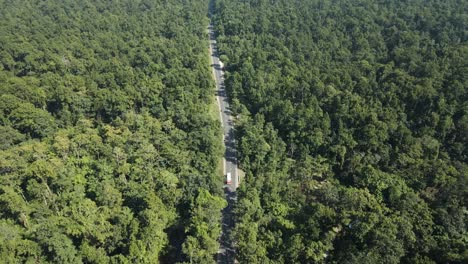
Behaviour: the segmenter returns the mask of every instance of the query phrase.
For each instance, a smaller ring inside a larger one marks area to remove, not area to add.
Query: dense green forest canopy
[[[220,195],[222,181],[216,171],[222,152],[219,123],[210,113],[213,96],[213,84],[209,68],[206,33],[208,2],[187,0],[40,0],[0,0],[0,263],[153,263],[168,260],[172,263],[192,259],[200,263],[211,263],[216,252],[220,213],[225,204]]]
[[[240,165],[246,172],[246,179],[239,191],[236,212],[236,234],[238,261],[245,263],[468,263],[467,207],[468,187],[468,93],[467,89],[468,33],[468,1],[454,0],[374,1],[362,0],[217,0],[215,10],[215,23],[221,57],[226,66],[226,85],[232,100],[233,110],[238,114],[237,133]]]

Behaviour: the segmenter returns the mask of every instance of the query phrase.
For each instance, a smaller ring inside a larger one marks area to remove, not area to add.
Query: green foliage
[[[221,223],[219,220],[221,217],[221,210],[227,206],[227,202],[223,199],[219,197],[213,196],[207,191],[200,188],[191,213],[190,223],[186,230],[188,236],[186,241],[182,246],[184,254],[186,255],[190,263],[215,263],[213,256],[217,251],[219,247],[217,241],[221,233]]]
[[[355,1],[217,0],[214,6],[214,20],[220,54],[226,62],[226,87],[232,99],[233,110],[239,117],[236,121],[240,164],[247,174],[239,193],[236,215],[237,258],[243,263],[467,263],[466,201],[467,189],[467,86],[466,69],[467,49],[465,1]]]
[[[213,259],[220,230],[220,213],[224,205],[220,195],[222,181],[216,171],[222,152],[219,122],[209,114],[213,100],[213,89],[207,56],[207,1],[129,1],[59,1],[53,0],[41,1],[22,0],[18,1],[1,1],[0,18],[0,142],[0,263],[157,263],[169,258],[171,262],[188,260],[181,247],[196,238],[199,247],[203,249],[202,259]]]
[[[55,121],[52,115],[46,111],[36,108],[32,104],[26,103],[18,105],[17,109],[13,110],[9,116],[11,122],[13,127],[26,134],[28,134],[32,137],[38,137],[42,138],[52,134],[56,130],[56,126]]]
[[[14,145],[19,143],[25,140],[25,136],[15,129],[9,126],[0,126],[0,133],[2,136],[0,139],[0,149],[4,150],[9,148]]]

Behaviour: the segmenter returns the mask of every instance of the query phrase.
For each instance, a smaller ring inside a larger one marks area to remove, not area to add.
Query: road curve
[[[223,133],[223,141],[225,148],[225,152],[223,162],[224,180],[226,180],[226,175],[230,172],[232,181],[228,184],[224,184],[225,195],[228,205],[223,211],[222,224],[222,233],[220,239],[220,247],[217,258],[217,263],[235,263],[235,253],[234,246],[232,241],[231,232],[234,226],[233,215],[233,206],[237,199],[235,193],[239,183],[236,155],[234,131],[233,124],[233,117],[231,112],[227,95],[224,84],[224,72],[218,56],[215,35],[212,24],[208,25],[210,58],[213,74],[216,84],[216,99],[219,107],[220,117]]]

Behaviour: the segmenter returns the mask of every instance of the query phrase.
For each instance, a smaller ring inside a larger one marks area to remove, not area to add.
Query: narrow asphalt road
[[[219,107],[221,123],[223,131],[223,140],[225,147],[225,153],[223,162],[224,172],[224,180],[226,180],[226,176],[229,172],[231,176],[231,183],[224,185],[225,195],[228,205],[223,211],[222,224],[222,233],[220,239],[220,248],[218,252],[217,261],[219,263],[235,263],[235,252],[232,240],[231,233],[234,226],[233,213],[233,206],[237,199],[235,193],[239,182],[236,157],[235,142],[233,123],[233,119],[228,100],[224,84],[224,72],[218,56],[215,35],[212,24],[211,23],[208,27],[210,50],[211,66],[212,66],[214,78],[216,82],[216,99]]]
[[[238,186],[238,177],[234,133],[232,112],[231,112],[227,95],[224,84],[224,73],[219,60],[216,44],[215,35],[211,23],[208,28],[210,39],[210,45],[211,61],[216,84],[216,97],[220,111],[220,116],[222,124],[224,144],[226,148],[224,167],[224,174],[230,173],[232,178],[232,183],[226,186],[232,191],[235,191]]]

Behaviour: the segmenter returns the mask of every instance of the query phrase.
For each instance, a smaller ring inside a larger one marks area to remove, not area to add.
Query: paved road
[[[220,65],[216,46],[216,42],[214,33],[211,24],[208,28],[210,39],[210,49],[213,72],[216,82],[216,97],[220,110],[220,116],[222,124],[224,140],[224,144],[226,148],[224,167],[224,174],[230,173],[232,178],[232,183],[228,185],[228,186],[231,191],[235,191],[238,186],[238,176],[236,156],[234,132],[233,123],[233,119],[228,100],[224,84],[224,74]]]
[[[220,111],[220,116],[223,132],[223,139],[225,147],[225,152],[223,165],[224,167],[224,180],[227,173],[231,173],[232,183],[225,185],[225,194],[228,205],[223,211],[222,228],[222,233],[220,239],[220,248],[217,259],[218,259],[218,263],[235,263],[235,253],[231,236],[231,231],[234,226],[233,215],[232,209],[236,200],[236,191],[239,182],[236,156],[234,130],[233,125],[233,119],[228,100],[224,84],[223,70],[221,67],[217,50],[215,36],[211,23],[208,27],[210,50],[211,65],[213,70],[213,74],[216,82],[216,97]]]

